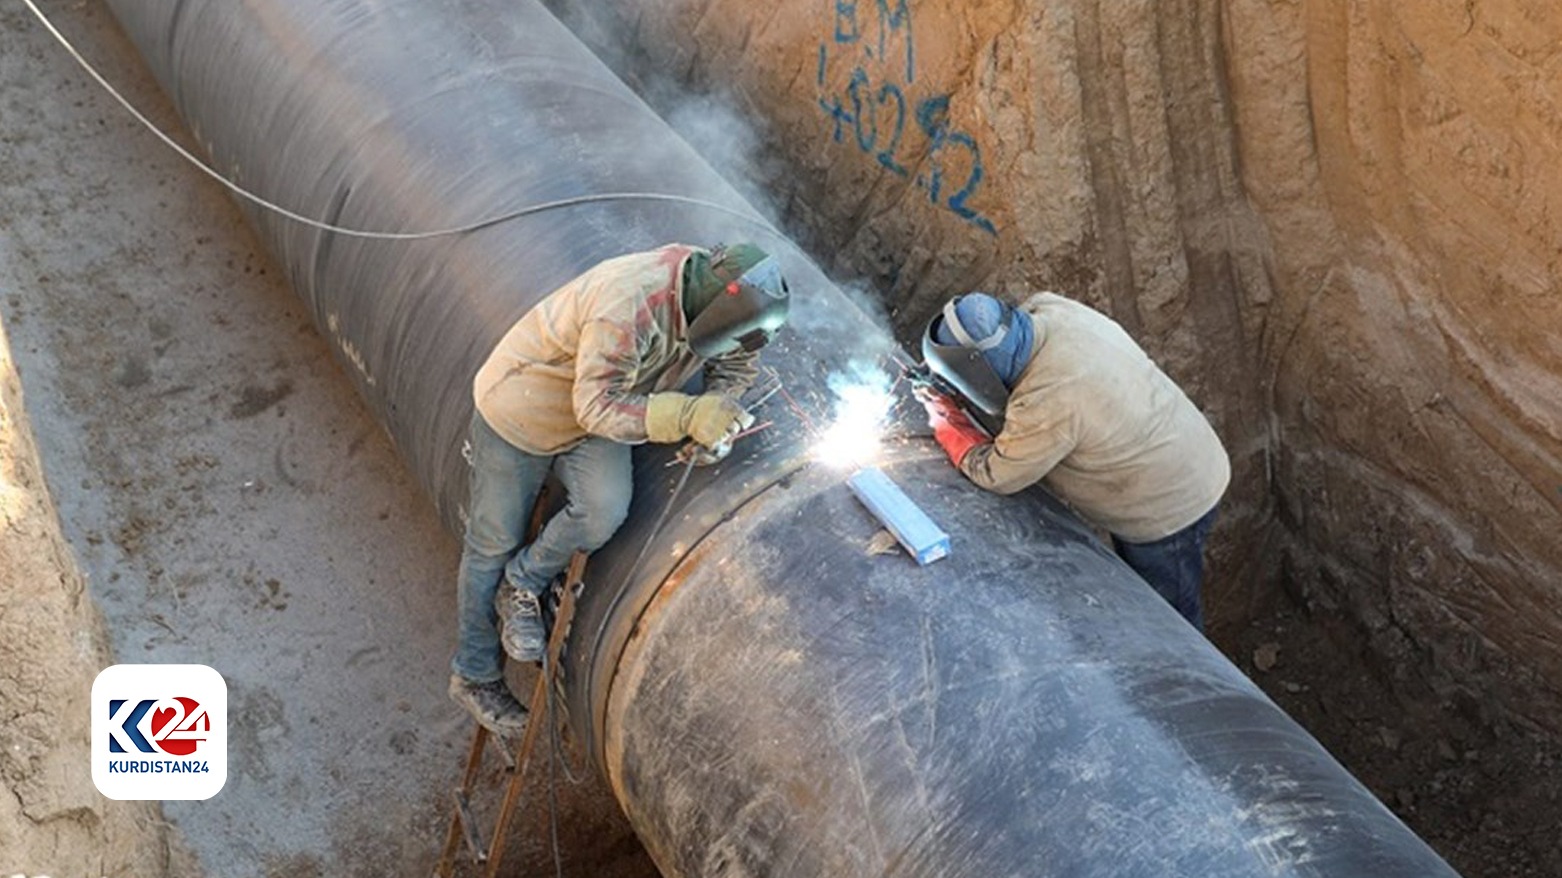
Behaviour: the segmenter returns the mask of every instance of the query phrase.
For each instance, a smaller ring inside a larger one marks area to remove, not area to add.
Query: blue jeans
[[[1162,539],[1147,543],[1127,542],[1113,535],[1113,545],[1118,555],[1200,632],[1204,630],[1200,591],[1203,569],[1203,551],[1205,543],[1216,517],[1216,509],[1212,509],[1194,523]]]
[[[631,447],[596,436],[557,456],[539,456],[522,451],[499,437],[479,414],[474,414],[470,434],[470,476],[468,516],[458,581],[458,645],[452,664],[453,672],[476,683],[501,679],[503,656],[494,601],[501,580],[540,595],[566,566],[575,550],[596,551],[612,537],[626,517],[632,492]],[[555,471],[567,494],[567,506],[549,520],[533,543],[523,546],[532,508],[550,470]]]

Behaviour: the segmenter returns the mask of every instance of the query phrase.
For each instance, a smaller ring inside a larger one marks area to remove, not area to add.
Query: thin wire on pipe
[[[664,507],[649,532],[624,581],[633,582],[653,542],[665,524],[678,498],[683,490],[698,459],[697,455],[691,454],[683,465],[681,473]]]
[[[674,202],[698,206],[724,213],[754,225],[771,235],[780,236],[770,223],[759,216],[703,199],[668,193],[622,192],[588,194],[535,204],[455,227],[425,231],[407,232],[370,231],[339,226],[302,215],[251,192],[221,174],[160,129],[115,88],[76,48],[38,7],[33,0],[22,0],[44,28],[88,74],[101,87],[148,130],[190,164],[240,198],[287,219],[319,230],[356,238],[397,241],[411,241],[467,234],[523,217],[555,209],[596,202],[641,200]]]

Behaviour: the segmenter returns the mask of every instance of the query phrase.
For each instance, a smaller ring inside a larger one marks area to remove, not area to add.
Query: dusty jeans
[[[1216,517],[1216,509],[1212,509],[1192,524],[1162,539],[1147,543],[1130,543],[1113,535],[1112,541],[1116,553],[1201,633],[1204,629],[1200,590],[1202,578],[1204,545]]]
[[[595,436],[557,456],[538,456],[519,450],[499,437],[478,414],[474,414],[470,436],[470,478],[468,518],[458,579],[458,646],[452,662],[452,672],[477,683],[501,679],[503,656],[493,601],[502,577],[520,588],[540,595],[562,570],[575,550],[595,551],[609,540],[625,519],[632,492],[631,447]],[[567,506],[549,520],[534,542],[522,547],[532,508],[550,469],[556,472],[567,493]]]

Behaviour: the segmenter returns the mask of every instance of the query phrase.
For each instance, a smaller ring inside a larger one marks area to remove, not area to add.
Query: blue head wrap
[[[974,292],[960,297],[952,302],[953,308],[946,307],[944,320],[939,322],[934,334],[934,340],[943,345],[965,345],[981,349],[987,362],[1002,381],[1011,390],[1030,358],[1034,336],[1034,327],[1026,315],[985,293]]]

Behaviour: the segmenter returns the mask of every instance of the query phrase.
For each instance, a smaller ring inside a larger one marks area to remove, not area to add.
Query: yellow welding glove
[[[738,402],[723,394],[713,393],[696,396],[670,392],[653,394],[648,399],[646,425],[648,439],[653,442],[673,442],[688,436],[707,448],[713,448],[742,428],[745,422],[751,423],[752,419]]]
[[[740,431],[753,423],[753,416],[748,414],[738,402],[725,394],[710,393],[699,396],[694,400],[688,426],[688,435],[707,449],[714,449],[724,442],[729,442]]]
[[[688,435],[686,424],[686,411],[692,408],[695,397],[683,393],[673,392],[651,394],[648,398],[645,422],[647,437],[652,443],[669,443],[679,441]]]

